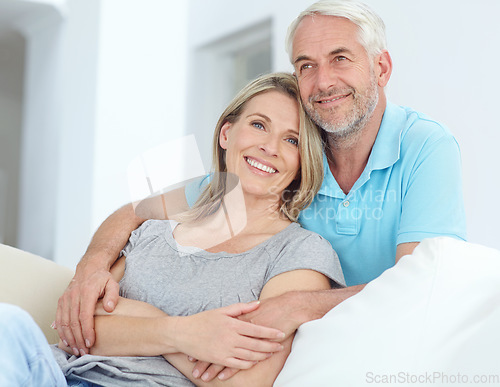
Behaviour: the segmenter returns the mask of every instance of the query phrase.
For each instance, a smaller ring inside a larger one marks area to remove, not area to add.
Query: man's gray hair
[[[358,36],[359,42],[365,49],[369,56],[373,56],[381,53],[387,46],[385,32],[385,25],[382,19],[370,8],[365,4],[355,0],[320,0],[310,6],[300,14],[289,26],[286,38],[286,50],[289,56],[291,63],[293,64],[292,52],[294,35],[298,26],[304,17],[318,15],[334,16],[345,18],[357,25],[359,33]]]

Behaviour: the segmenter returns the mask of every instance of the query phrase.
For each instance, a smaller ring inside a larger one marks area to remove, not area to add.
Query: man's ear
[[[225,122],[222,127],[219,134],[219,145],[220,145],[222,149],[227,149],[228,139],[229,130],[231,127],[232,126],[231,123],[227,122]]]
[[[384,50],[381,54],[377,55],[375,63],[376,73],[378,84],[381,87],[385,87],[389,81],[392,71],[392,60],[388,51]]]

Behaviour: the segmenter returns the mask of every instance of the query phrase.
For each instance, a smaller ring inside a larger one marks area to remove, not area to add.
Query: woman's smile
[[[273,174],[278,173],[278,170],[272,166],[268,165],[267,165],[262,161],[258,161],[254,158],[253,158],[246,156],[244,158],[247,163],[248,164],[254,169],[256,169],[261,172],[263,172],[267,174]]]

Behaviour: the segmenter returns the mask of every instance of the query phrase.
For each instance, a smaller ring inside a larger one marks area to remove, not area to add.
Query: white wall
[[[389,98],[396,103],[407,105],[424,112],[448,126],[455,135],[462,150],[464,189],[469,241],[500,248],[499,228],[500,208],[492,199],[500,190],[500,174],[496,168],[500,163],[500,153],[497,148],[500,141],[500,126],[496,113],[499,103],[500,77],[498,73],[500,34],[498,19],[500,12],[500,2],[495,0],[477,0],[473,2],[462,0],[434,0],[406,1],[367,0],[380,14],[386,22],[389,48],[394,62],[394,70],[388,90]]]
[[[84,252],[90,240],[93,205],[92,191],[94,175],[95,131],[98,72],[97,60],[99,45],[100,0],[67,0],[67,13],[59,36],[60,44],[59,70],[58,75],[60,102],[56,115],[59,119],[61,128],[58,140],[58,151],[57,210],[52,222],[55,228],[53,239],[54,252],[51,256],[43,255],[69,267],[73,267]]]
[[[500,139],[500,128],[495,113],[499,101],[500,78],[498,74],[500,29],[497,19],[500,12],[500,2],[495,0],[479,0],[472,2],[464,0],[421,0],[417,2],[408,0],[364,0],[380,14],[386,23],[389,49],[394,63],[394,71],[388,89],[389,98],[395,103],[410,106],[425,113],[447,125],[456,136],[461,146],[464,175],[464,193],[470,241],[500,248],[497,223],[500,218],[500,206],[491,205],[490,197],[500,190],[499,174],[494,167],[500,164],[500,153],[496,149]],[[301,0],[256,0],[248,2],[192,0],[190,16],[191,25],[190,42],[192,50],[269,18],[273,20],[274,70],[292,70],[284,50],[284,38],[288,25],[300,11],[313,2]],[[187,130],[200,131],[200,127]]]
[[[92,172],[93,130],[95,90],[95,69],[97,41],[95,32],[98,20],[98,0],[11,0],[0,3],[0,30],[15,30],[22,34],[25,41],[24,62],[19,64],[19,69],[24,69],[24,79],[16,81],[23,90],[23,99],[19,106],[22,116],[22,127],[15,128],[22,141],[19,147],[13,147],[12,162],[20,159],[19,184],[19,207],[17,247],[52,259],[61,251],[77,259],[86,245],[90,236],[91,197],[88,188],[92,186]],[[16,206],[15,200],[10,200],[9,206]],[[14,229],[15,221],[8,226]],[[16,53],[11,50],[8,55]]]
[[[210,100],[200,98],[199,70],[204,63],[194,63],[192,54],[202,47],[237,31],[271,20],[274,70],[292,70],[283,48],[287,25],[311,0],[256,0],[249,2],[226,0],[194,0],[172,3],[161,0],[48,0],[35,2],[35,22],[24,22],[26,39],[23,120],[24,125],[20,203],[22,207],[19,230],[20,247],[73,267],[83,252],[98,224],[115,209],[129,200],[126,176],[127,164],[138,154],[162,142],[191,132],[212,131],[214,127],[189,127],[185,124],[203,108],[211,110],[216,118],[221,110],[210,107]],[[387,25],[389,46],[394,62],[394,73],[387,92],[393,101],[414,107],[445,123],[455,133],[462,147],[466,205],[470,241],[500,248],[496,222],[500,215],[498,207],[489,205],[489,196],[495,194],[499,187],[496,169],[500,157],[494,148],[500,139],[499,126],[494,116],[500,86],[496,68],[500,58],[495,45],[500,39],[496,15],[500,14],[500,2],[493,0],[478,0],[468,7],[466,0],[422,0],[418,3],[405,0],[365,0],[382,15]],[[23,6],[30,2],[18,0]],[[199,145],[208,149],[209,143]]]
[[[187,2],[172,2],[161,0],[107,0],[102,2],[100,28],[98,62],[99,73],[98,77],[95,152],[94,159],[92,227],[96,228],[111,211],[130,201],[130,196],[127,181],[127,168],[131,160],[148,149],[167,141],[183,136],[185,131],[187,60]]]
[[[26,39],[25,64],[25,98],[19,109],[22,113],[22,146],[15,152],[21,161],[20,186],[19,247],[73,268],[85,250],[95,229],[113,210],[130,201],[126,172],[129,162],[140,153],[163,142],[180,137],[184,134],[187,64],[187,2],[174,3],[157,0],[11,0],[0,4],[0,31],[12,29],[20,31]],[[23,89],[23,84],[17,80],[16,87]],[[2,102],[2,109],[10,107]],[[8,205],[15,206],[11,199]]]
[[[11,244],[17,244],[18,207],[20,160],[19,153],[21,142],[21,135],[23,112],[22,112],[24,77],[25,41],[22,35],[14,30],[0,34],[0,159],[0,243]]]
[[[25,2],[26,10],[15,23],[23,33],[26,40],[24,87],[22,137],[20,152],[19,205],[18,246],[23,249],[34,252],[46,257],[52,257],[54,250],[55,221],[57,212],[57,188],[59,168],[59,138],[62,131],[60,116],[61,100],[59,76],[60,72],[60,34],[62,26],[62,15],[60,10],[48,2]]]
[[[72,97],[66,104],[64,127],[67,131],[62,148],[62,167],[59,195],[60,200],[57,227],[55,260],[71,267],[78,262],[95,230],[109,214],[130,200],[127,178],[127,167],[135,156],[156,145],[184,134],[186,61],[187,3],[176,4],[159,0],[106,0],[90,3],[86,0],[71,0],[69,4],[68,28],[66,39],[67,55],[64,61],[71,70],[66,79],[64,94]]]

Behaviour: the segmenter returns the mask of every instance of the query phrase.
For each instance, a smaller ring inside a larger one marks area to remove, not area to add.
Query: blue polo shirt
[[[339,256],[347,286],[367,283],[395,264],[396,248],[399,243],[418,242],[424,239],[439,236],[449,236],[465,240],[466,236],[465,211],[463,201],[460,151],[456,140],[444,126],[411,109],[388,103],[382,121],[378,134],[365,169],[348,194],[343,193],[330,170],[325,155],[323,159],[325,173],[322,186],[311,205],[300,214],[299,221],[304,228],[317,232],[329,241]],[[186,187],[186,197],[190,205],[194,204],[202,189],[208,183],[206,178]]]
[[[305,228],[316,232],[328,239],[339,256],[347,286],[367,283],[395,264],[396,246],[401,243],[417,242],[430,237],[449,236],[461,239],[466,239],[465,211],[463,201],[460,151],[456,140],[446,128],[426,116],[411,109],[388,103],[378,134],[365,169],[348,194],[344,194],[332,174],[324,156],[325,173],[322,187],[311,205],[300,214],[299,221]]]

